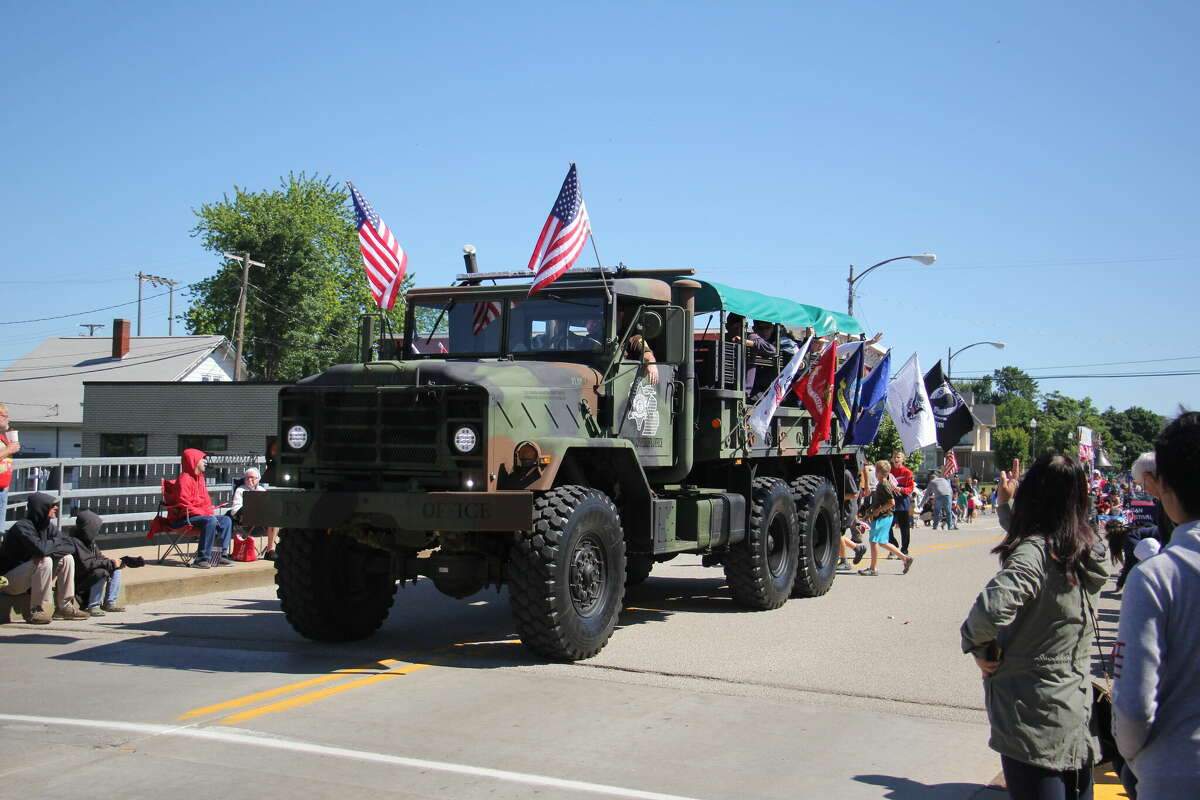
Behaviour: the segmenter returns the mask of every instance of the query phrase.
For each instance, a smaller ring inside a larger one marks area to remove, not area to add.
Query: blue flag
[[[834,382],[833,405],[833,412],[839,421],[845,442],[845,433],[858,412],[864,349],[860,345],[837,371]]]
[[[869,445],[877,435],[886,406],[890,367],[890,349],[877,366],[862,382],[860,413],[853,423],[847,437],[847,444],[862,445]]]

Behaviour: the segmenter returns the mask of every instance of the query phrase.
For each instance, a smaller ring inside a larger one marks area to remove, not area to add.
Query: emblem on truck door
[[[659,429],[660,419],[657,394],[655,389],[646,378],[640,378],[634,391],[628,417],[634,424],[641,435],[648,437],[654,436]]]

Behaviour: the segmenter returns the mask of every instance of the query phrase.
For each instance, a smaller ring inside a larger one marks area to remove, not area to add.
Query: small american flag
[[[949,478],[955,476],[959,470],[957,459],[953,450],[947,451],[942,473],[944,477]]]
[[[487,301],[474,304],[473,327],[473,333],[477,335],[481,334],[489,324],[499,317],[501,312],[499,304],[494,301]]]
[[[389,310],[393,308],[406,271],[407,256],[386,225],[353,184],[348,182],[356,212],[357,228],[365,271],[373,299],[379,308]]]
[[[575,163],[571,165],[556,201],[542,229],[528,265],[529,269],[536,272],[529,294],[533,294],[553,282],[572,266],[579,256],[590,233],[590,222],[579,188]]]

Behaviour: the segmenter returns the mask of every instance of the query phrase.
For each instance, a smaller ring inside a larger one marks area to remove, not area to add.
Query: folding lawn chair
[[[163,563],[174,553],[187,564],[194,557],[184,552],[183,546],[188,538],[194,538],[199,541],[199,530],[189,524],[173,528],[168,523],[170,510],[179,505],[170,501],[177,499],[177,484],[175,479],[162,479],[161,484],[161,496],[155,516],[152,520],[146,539],[151,540],[160,535],[165,536],[167,540],[166,553],[162,552],[163,545],[161,540],[156,540],[158,562]]]

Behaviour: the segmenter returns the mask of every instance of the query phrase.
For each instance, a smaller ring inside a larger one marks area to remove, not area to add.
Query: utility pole
[[[138,314],[136,335],[141,336],[142,310],[142,288],[143,282],[147,282],[156,287],[161,286],[169,286],[168,335],[173,335],[173,296],[174,288],[179,282],[162,277],[139,272],[136,276],[138,280]]]
[[[82,323],[78,326],[89,328],[88,336],[94,336],[94,329],[101,328],[105,327],[105,324],[92,323]]]
[[[250,266],[265,267],[264,263],[252,261],[249,252],[244,252],[241,256],[229,253],[223,254],[226,259],[242,262],[242,274],[237,316],[236,335],[236,346],[234,372],[234,381],[243,380],[242,363],[244,336],[245,312],[248,289],[248,278]]]

